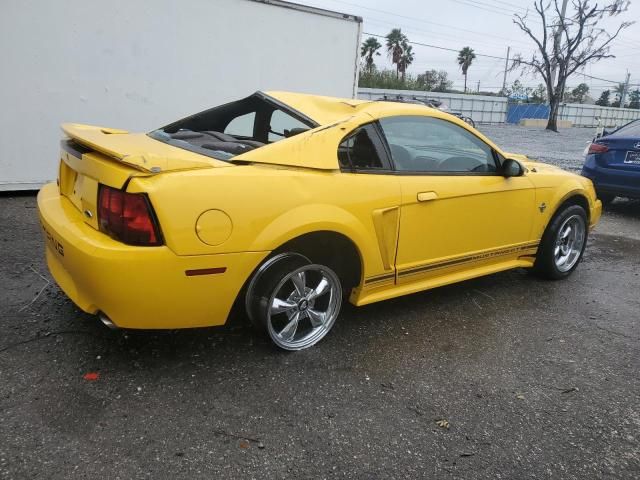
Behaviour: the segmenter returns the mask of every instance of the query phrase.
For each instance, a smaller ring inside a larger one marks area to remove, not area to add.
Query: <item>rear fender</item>
[[[330,231],[344,235],[352,241],[361,255],[363,272],[364,277],[370,271],[383,269],[374,234],[370,233],[363,223],[350,213],[336,206],[324,204],[313,204],[297,207],[284,213],[275,219],[262,230],[250,247],[251,251],[274,250],[285,243],[305,234],[321,231]]]

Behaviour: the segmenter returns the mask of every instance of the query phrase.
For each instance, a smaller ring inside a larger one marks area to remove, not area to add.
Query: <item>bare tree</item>
[[[615,56],[609,53],[611,44],[621,31],[635,22],[622,22],[611,33],[597,24],[606,17],[614,17],[627,10],[630,0],[611,0],[606,4],[591,4],[590,0],[572,0],[572,11],[564,15],[557,0],[536,0],[533,5],[537,14],[529,19],[529,11],[524,15],[516,14],[513,21],[535,44],[536,50],[529,58],[517,53],[510,69],[521,69],[541,75],[546,85],[550,111],[547,129],[557,132],[557,120],[559,105],[563,97],[567,79],[574,73],[590,63]]]

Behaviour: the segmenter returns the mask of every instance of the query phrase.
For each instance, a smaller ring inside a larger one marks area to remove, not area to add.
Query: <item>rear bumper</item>
[[[629,171],[602,167],[596,163],[594,159],[587,158],[582,170],[582,176],[589,178],[594,184],[597,192],[629,197],[636,198],[640,198],[640,172]]]
[[[80,213],[65,197],[61,197],[55,184],[48,184],[38,193],[38,209],[45,237],[47,264],[52,275],[60,287],[77,306],[89,313],[104,312],[118,327],[137,329],[167,329],[211,326],[224,324],[235,299],[247,278],[268,252],[255,252],[209,255],[178,256],[167,247],[140,247],[128,246],[115,241],[86,224]],[[224,273],[190,276],[185,273],[189,270],[214,269],[225,267]]]

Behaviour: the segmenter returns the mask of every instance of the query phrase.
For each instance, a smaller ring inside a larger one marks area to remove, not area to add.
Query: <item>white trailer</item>
[[[286,90],[347,97],[356,97],[362,19],[358,17],[278,0],[173,0],[96,2],[80,0],[25,2],[21,0],[3,0],[0,20],[0,190],[35,189],[56,178],[61,122],[72,122],[120,128],[136,131],[148,131],[209,107],[262,90]]]

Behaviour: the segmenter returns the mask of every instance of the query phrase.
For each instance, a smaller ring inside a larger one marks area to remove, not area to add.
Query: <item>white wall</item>
[[[358,99],[379,99],[386,95],[392,98],[399,95],[406,99],[415,98],[419,99],[426,98],[438,100],[448,104],[450,111],[459,112],[470,117],[477,123],[505,123],[509,106],[508,99],[504,97],[463,94],[455,94],[418,91],[370,88],[358,88]],[[578,104],[560,104],[558,119],[571,121],[574,127],[595,127],[600,125],[607,127],[619,127],[635,119],[640,118],[640,110],[634,109],[610,107],[601,107],[596,105]],[[538,104],[528,104],[532,110],[538,109]]]
[[[619,127],[633,120],[640,118],[640,110],[636,109],[609,107],[604,107],[596,105],[578,104],[562,104],[559,110],[559,118],[563,120],[568,120],[572,122],[573,126],[586,127],[595,127],[600,125],[608,128]]]
[[[137,131],[148,131],[182,117],[229,100],[245,96],[257,90],[288,90],[349,97],[354,96],[360,24],[353,19],[336,18],[248,0],[115,0],[104,2],[81,0],[1,0],[0,16],[0,190],[32,188],[56,178],[61,122],[74,122],[121,128]]]

